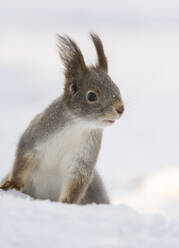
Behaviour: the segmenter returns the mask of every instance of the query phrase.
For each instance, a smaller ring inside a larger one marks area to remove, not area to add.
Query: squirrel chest
[[[79,162],[80,158],[86,160],[90,153],[91,147],[93,147],[93,139],[90,138],[91,135],[88,130],[81,130],[79,126],[65,128],[61,131],[54,134],[53,135],[37,145],[35,148],[35,159],[38,163],[30,172],[27,180],[25,184],[23,192],[28,192],[28,194],[44,199],[48,198],[52,200],[57,200],[63,184],[66,179],[71,173],[74,170],[79,167]]]
[[[81,130],[80,130],[79,126],[73,126],[71,127],[67,127],[65,128],[61,131],[54,134],[50,137],[49,137],[38,145],[35,149],[36,149],[37,155],[40,162],[40,169],[43,170],[49,169],[52,170],[56,168],[57,169],[61,172],[66,169],[70,169],[71,165],[73,168],[75,165],[75,160],[80,156],[85,156],[85,152],[84,152],[87,148],[87,151],[90,145],[91,145],[88,139],[89,135],[87,131]]]

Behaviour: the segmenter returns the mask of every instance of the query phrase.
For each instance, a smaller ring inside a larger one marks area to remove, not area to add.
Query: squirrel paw
[[[11,189],[15,189],[19,191],[22,189],[23,185],[18,182],[14,181],[8,181],[10,180],[7,181],[0,185],[0,189],[7,191],[7,190]]]

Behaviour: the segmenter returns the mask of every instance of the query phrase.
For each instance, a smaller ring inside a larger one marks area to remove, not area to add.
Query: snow
[[[13,190],[8,192],[0,191],[0,218],[1,222],[0,227],[0,247],[16,248],[47,247],[80,248],[89,247],[98,248],[102,247],[119,248],[137,248],[141,247],[150,248],[165,248],[178,248],[179,240],[179,221],[168,220],[159,215],[145,214],[139,214],[131,208],[124,205],[113,206],[111,205],[91,205],[83,206],[71,205],[39,200],[34,200],[24,195]]]
[[[138,182],[136,187],[133,192],[127,192],[122,196],[113,201],[117,204],[123,203],[128,205],[137,210],[141,212],[149,213],[161,213],[166,216],[175,218],[179,218],[179,211],[178,213],[179,205],[179,168],[176,166],[172,166],[169,168],[162,168],[151,175],[147,178]]]

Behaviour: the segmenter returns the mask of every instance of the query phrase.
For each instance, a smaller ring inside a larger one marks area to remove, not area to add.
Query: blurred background
[[[98,0],[84,1],[80,0],[72,1],[44,1],[40,0],[22,1],[0,1],[0,151],[0,179],[4,176],[12,166],[17,142],[21,134],[33,117],[44,109],[51,101],[62,93],[63,85],[63,68],[57,53],[55,33],[70,35],[79,45],[85,57],[86,63],[95,63],[96,59],[95,50],[88,36],[89,31],[96,31],[102,38],[109,63],[109,73],[113,80],[119,87],[124,100],[126,111],[122,118],[112,127],[105,129],[104,139],[97,167],[98,167],[103,177],[113,204],[126,204],[141,212],[159,212],[171,217],[179,217],[179,155],[178,151],[179,141],[179,0],[153,0],[147,1],[143,0],[107,1]]]

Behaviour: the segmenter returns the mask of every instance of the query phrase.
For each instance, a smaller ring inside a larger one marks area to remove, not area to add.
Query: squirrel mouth
[[[115,121],[116,120],[103,120],[106,122],[113,124]]]

